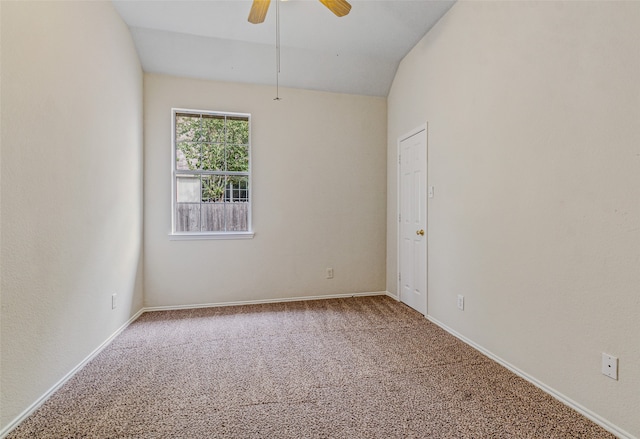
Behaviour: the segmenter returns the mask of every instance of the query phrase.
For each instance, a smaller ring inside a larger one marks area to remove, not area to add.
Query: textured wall
[[[129,32],[109,2],[2,2],[1,191],[2,203],[1,294],[1,427],[5,426],[39,398],[142,307],[142,72]],[[111,310],[111,293],[118,293],[118,308]]]
[[[276,87],[258,86],[185,79],[156,75],[145,75],[145,304],[152,306],[225,302],[360,292],[385,291],[385,271],[386,99],[288,89],[279,91],[284,100],[274,101]],[[253,221],[255,237],[250,240],[169,241],[171,213],[171,107],[252,113]],[[325,279],[326,267],[334,267],[335,279]]]
[[[396,291],[396,143],[399,136],[428,120],[429,126],[429,185],[435,186],[435,198],[429,200],[429,271],[428,314],[622,429],[640,436],[640,226],[640,2],[458,2],[401,63],[388,99],[388,232],[387,289]],[[620,357],[620,378],[617,382],[600,374],[601,352]],[[456,294],[465,294],[465,311],[456,310]]]

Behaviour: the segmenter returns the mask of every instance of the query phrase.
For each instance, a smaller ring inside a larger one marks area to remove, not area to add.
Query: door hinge
[[[398,281],[401,282],[401,275],[399,272],[398,277]]]
[[[401,156],[399,153],[398,160],[398,164],[401,165]]]
[[[401,214],[399,214],[398,217],[398,221],[401,222]]]

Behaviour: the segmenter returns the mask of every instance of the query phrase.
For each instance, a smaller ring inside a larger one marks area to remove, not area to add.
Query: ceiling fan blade
[[[336,16],[341,17],[347,15],[351,9],[351,5],[345,0],[320,0],[320,2],[333,12]]]
[[[264,22],[270,4],[270,0],[253,0],[253,2],[248,19],[250,23],[256,24]]]

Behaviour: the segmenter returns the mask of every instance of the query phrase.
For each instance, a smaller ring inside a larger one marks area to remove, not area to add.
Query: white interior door
[[[399,224],[399,274],[400,296],[401,301],[424,315],[427,311],[427,193],[427,134],[426,129],[422,129],[401,140],[399,145],[400,163],[399,205],[400,209]]]

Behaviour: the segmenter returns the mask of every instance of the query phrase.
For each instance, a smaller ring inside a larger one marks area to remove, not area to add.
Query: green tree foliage
[[[176,117],[176,135],[177,149],[176,153],[177,169],[182,170],[196,170],[225,172],[249,172],[249,124],[247,119],[215,115],[203,115],[179,113]],[[226,188],[247,188],[247,177],[240,175],[202,175],[201,181],[203,202],[221,201],[224,197]]]

